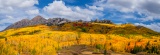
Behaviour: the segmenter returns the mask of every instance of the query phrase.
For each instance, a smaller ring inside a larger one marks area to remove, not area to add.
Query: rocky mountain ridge
[[[15,28],[19,28],[23,27],[36,25],[43,24],[47,25],[48,26],[55,25],[59,25],[69,22],[88,22],[86,23],[90,22],[103,23],[113,24],[112,23],[110,20],[98,20],[98,19],[90,21],[86,21],[80,20],[72,21],[67,19],[61,18],[52,18],[46,19],[39,15],[30,20],[28,19],[22,19],[22,20],[15,23],[7,27],[5,30]]]
[[[22,19],[22,20],[15,23],[7,27],[5,30],[13,28],[19,28],[29,26],[37,25],[41,24],[50,25],[57,25],[62,24],[68,22],[69,22],[71,21],[63,18],[52,18],[46,19],[41,16],[37,15],[39,16],[37,16],[30,20],[28,19]]]

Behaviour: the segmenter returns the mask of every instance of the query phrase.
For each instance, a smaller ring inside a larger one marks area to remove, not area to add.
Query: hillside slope
[[[63,25],[59,26],[50,26],[54,29],[52,30],[68,31],[72,31],[83,32],[90,33],[105,34],[114,34],[123,36],[136,35],[142,35],[146,37],[155,36],[159,36],[160,34],[160,33],[154,31],[148,28],[141,26],[135,26],[132,24],[123,24],[119,25],[113,24],[97,23],[93,22],[89,23],[91,22],[86,23],[82,22],[71,22],[69,23],[64,23]]]
[[[37,16],[30,20],[28,19],[22,19],[22,20],[15,23],[7,27],[5,30],[17,28],[21,28],[29,26],[42,25],[46,25],[52,29],[50,30],[66,31],[73,31],[82,32],[91,33],[106,34],[115,34],[123,36],[132,35],[142,35],[147,37],[151,36],[155,36],[160,35],[160,33],[154,31],[148,28],[141,26],[135,26],[132,24],[125,24],[117,25],[113,23],[109,20],[98,20],[98,19],[90,21],[76,20],[78,21],[72,21],[62,18],[54,18],[46,19],[41,16],[37,15],[39,16]]]
[[[74,45],[83,45],[90,46],[94,49],[92,50],[88,50],[94,52],[102,53],[104,54],[103,50],[110,50],[114,52],[121,53],[126,52],[131,53],[135,53],[143,51],[150,53],[160,53],[159,50],[160,44],[160,37],[158,36],[154,36],[146,37],[142,35],[131,35],[127,38],[124,36],[118,35],[113,33],[107,34],[90,33],[80,32],[76,30],[75,31],[71,30],[65,31],[67,30],[59,31],[60,30],[55,31],[51,26],[41,25],[36,25],[38,26],[33,26],[21,28],[15,29],[11,29],[1,32],[0,33],[0,38],[1,36],[0,43],[0,47],[2,47],[0,50],[0,54],[5,55],[15,55],[19,54],[26,55],[40,55],[38,54],[50,55],[57,54],[56,52],[62,49],[63,50],[64,48],[62,47],[66,47]],[[104,25],[111,26],[113,25],[107,24]],[[118,27],[123,27],[121,26],[115,26]],[[81,50],[80,53],[81,51],[83,52],[85,50]],[[156,50],[151,50],[154,49]],[[98,52],[101,51],[103,52]],[[74,52],[73,54],[75,54]]]
[[[127,24],[117,25],[112,23],[108,21],[101,22],[101,21],[94,22],[74,21],[72,22],[65,22],[61,24],[55,25],[54,26],[53,21],[50,25],[42,24],[32,25],[15,28],[8,29],[2,32],[0,32],[0,47],[1,47],[0,51],[0,55],[19,55],[17,54],[24,55],[55,55],[59,53],[67,52],[71,53],[69,55],[81,54],[82,53],[85,51],[89,51],[95,53],[105,54],[110,53],[110,51],[117,53],[131,53],[135,54],[139,52],[143,52],[150,53],[159,54],[160,52],[160,33],[154,31],[145,27],[141,26],[135,26],[131,24]],[[79,51],[74,49],[74,47],[78,47],[76,46],[80,47]],[[86,48],[83,46],[86,46],[90,48],[82,49],[81,48]],[[24,22],[27,23],[28,21]]]

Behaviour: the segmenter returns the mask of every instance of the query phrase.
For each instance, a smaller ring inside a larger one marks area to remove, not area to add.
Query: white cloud
[[[4,28],[8,27],[6,26],[2,26],[1,24],[0,30],[4,30]]]
[[[39,8],[33,5],[38,4],[38,0],[0,0],[0,24],[11,23],[17,22],[18,21],[24,18],[32,18],[36,15],[41,15],[45,17],[46,18],[52,17],[56,17],[67,18],[71,20],[80,20],[78,19],[86,20],[90,20],[94,18],[102,17],[104,15],[101,12],[97,11],[98,10],[102,10],[102,8],[99,9],[99,7],[93,7],[91,8],[93,9],[89,9],[92,7],[89,8],[90,7],[84,8],[82,8],[78,6],[66,6],[64,2],[62,1],[53,1],[53,3],[51,3],[47,6],[46,6],[42,9]],[[97,10],[95,10],[96,8]]]
[[[33,10],[29,10],[25,12],[29,15],[34,15],[39,14],[39,10],[37,9]]]
[[[7,18],[12,19],[13,19],[13,17],[8,15],[6,15]]]
[[[73,20],[79,20],[77,19],[87,20],[91,20],[92,18],[96,18],[102,16],[103,16],[103,14],[94,10],[93,10],[86,8],[81,8],[77,6],[74,7],[66,6],[64,2],[62,1],[52,1],[54,2],[48,5],[50,6],[46,6],[42,9],[49,14],[51,16],[59,17],[66,18]]]
[[[22,19],[28,17],[26,16],[19,16],[21,17],[15,16],[10,16],[8,15],[4,17],[5,18],[0,20],[0,24],[10,23],[14,23]]]
[[[160,23],[155,23],[147,24],[139,23],[135,23],[135,25],[140,25],[151,29],[155,31],[160,32]]]
[[[115,9],[121,12],[127,13],[131,12],[130,13],[136,12],[140,12],[139,13],[147,15],[147,17],[146,18],[142,18],[139,20],[146,21],[152,21],[154,19],[160,19],[160,15],[159,17],[160,13],[160,5],[159,7],[160,3],[160,0],[95,0],[97,1],[93,4],[96,6],[103,7],[105,9]]]
[[[38,14],[39,13],[38,8],[33,5],[38,4],[38,0],[0,0],[0,22],[1,26],[0,24],[1,28],[0,30],[4,29],[4,28],[8,26],[3,24],[9,23],[13,23],[18,21],[24,18],[32,17],[33,15],[31,14]],[[32,15],[29,15],[30,14]]]
[[[86,8],[77,6],[68,6],[62,1],[54,1],[47,6],[46,6],[42,9],[36,7],[35,4],[38,4],[38,0],[0,0],[0,24],[11,23],[13,23],[20,20],[24,18],[31,18],[35,16],[36,15],[42,15],[46,18],[55,17],[67,18],[73,20],[78,20],[80,19],[85,20],[89,20],[103,17],[103,11],[109,11],[104,9],[115,9],[121,12],[128,13],[132,12],[131,13],[136,11],[137,12],[140,14],[145,14],[147,17],[140,18],[139,20],[146,21],[151,21],[155,19],[160,19],[160,5],[160,0],[127,0],[96,0],[96,2],[92,5],[87,5],[86,3]],[[149,25],[146,25],[141,23],[137,23],[137,24],[146,26],[147,27],[157,31],[157,30],[160,31],[159,27],[160,23],[153,23]],[[122,15],[123,18],[136,18],[132,15]],[[1,29],[7,27],[3,25],[3,27],[1,27]],[[113,14],[112,14],[112,16],[118,16]],[[74,1],[76,0],[72,0],[70,1]],[[69,0],[65,0],[67,1]]]
[[[0,2],[1,6],[0,7],[5,7],[8,6],[15,7],[24,8],[31,7],[35,4],[38,4],[38,0],[0,0]]]
[[[89,9],[101,11],[105,10],[104,9],[103,7],[98,7],[93,5],[93,6],[86,5],[88,8],[89,6]]]
[[[27,0],[25,1],[21,2],[23,3],[19,3],[22,4],[17,7],[27,8],[25,7],[31,7],[35,4],[38,4],[38,1],[36,0]]]

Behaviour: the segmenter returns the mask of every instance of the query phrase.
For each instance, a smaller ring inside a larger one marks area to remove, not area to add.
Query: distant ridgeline
[[[40,16],[37,16],[32,19],[33,20],[24,19],[13,24],[7,27],[5,30],[15,28],[19,28],[29,26],[42,25],[46,25],[50,27],[52,29],[50,30],[63,31],[73,31],[82,32],[91,33],[106,34],[115,34],[123,36],[130,35],[136,35],[151,36],[155,36],[160,35],[160,33],[154,31],[148,28],[141,26],[135,26],[132,24],[125,24],[117,25],[112,22],[109,20],[98,20],[98,19],[90,21],[76,20],[78,21],[71,21],[67,19],[61,18],[52,18],[48,19],[48,20]]]
[[[63,23],[70,22],[69,20],[62,18],[51,18],[53,19],[49,18],[48,20],[40,16],[37,16],[32,19],[31,20],[27,19],[22,19],[22,20],[15,23],[7,27],[5,30],[13,28],[19,28],[29,26],[40,25],[41,24],[54,25],[58,25]]]
[[[74,22],[78,22],[89,23],[93,22],[100,23],[112,24],[113,23],[109,20],[100,20],[96,19],[95,21],[82,21],[84,20],[71,21],[67,19],[61,18],[49,18],[48,20],[44,18],[43,17],[38,15],[39,16],[37,16],[30,20],[28,19],[22,19],[22,20],[15,23],[7,27],[5,30],[13,28],[19,28],[28,26],[32,26],[37,25],[44,24],[48,26],[56,25],[60,25],[65,23]]]

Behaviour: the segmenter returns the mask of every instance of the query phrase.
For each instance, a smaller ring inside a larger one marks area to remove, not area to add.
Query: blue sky
[[[90,21],[88,20],[99,19],[107,19],[113,21],[113,22],[118,24],[123,23],[131,23],[135,25],[141,25],[156,31],[160,32],[160,0],[121,0],[13,0],[15,1],[9,0],[0,0],[0,30],[2,30],[8,26],[12,24],[25,18],[30,19],[31,19],[37,15],[40,15],[47,19],[50,18],[58,17],[65,18],[72,20],[78,20],[80,19]]]

